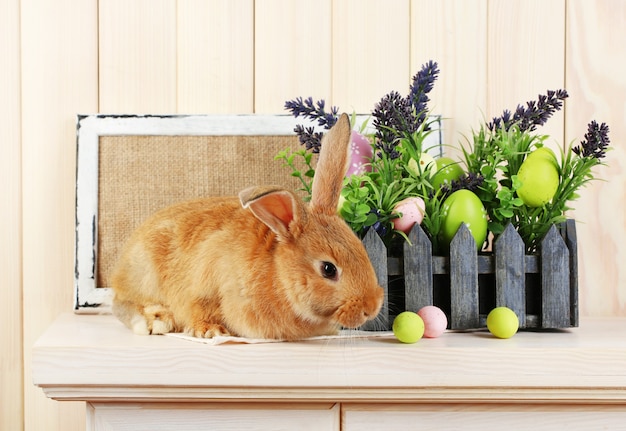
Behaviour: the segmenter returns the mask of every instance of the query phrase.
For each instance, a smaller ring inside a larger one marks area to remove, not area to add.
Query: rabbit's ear
[[[239,193],[240,202],[244,208],[248,209],[261,221],[280,237],[284,239],[290,238],[298,234],[301,230],[303,220],[306,216],[302,203],[290,192],[286,190],[274,187],[252,187],[244,190]]]
[[[312,193],[310,205],[312,210],[319,211],[330,214],[335,214],[341,191],[343,184],[343,180],[348,169],[351,134],[351,128],[348,115],[344,113],[340,117],[336,123],[323,137],[319,159],[317,164],[312,187]]]

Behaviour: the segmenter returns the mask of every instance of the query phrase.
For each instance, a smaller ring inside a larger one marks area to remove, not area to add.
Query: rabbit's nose
[[[377,295],[372,296],[369,300],[364,301],[363,314],[365,320],[369,320],[377,316],[382,306],[383,301],[384,297],[384,293],[382,288],[378,287],[377,290]]]

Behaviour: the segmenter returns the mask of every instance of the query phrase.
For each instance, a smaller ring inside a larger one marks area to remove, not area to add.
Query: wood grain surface
[[[608,167],[598,167],[595,174],[606,181],[592,183],[575,203],[579,248],[580,304],[581,316],[626,316],[626,219],[624,205],[626,145],[626,60],[622,52],[626,42],[626,2],[619,0],[592,2],[581,0],[522,1],[482,0],[327,1],[314,3],[261,0],[229,2],[186,0],[62,0],[45,4],[32,0],[8,0],[0,5],[0,50],[7,66],[0,72],[3,160],[1,177],[3,242],[0,258],[7,270],[0,271],[2,319],[0,342],[3,350],[0,424],[7,429],[83,430],[84,405],[51,402],[31,383],[31,346],[59,313],[72,309],[74,247],[75,118],[77,113],[161,113],[282,112],[283,100],[301,95],[328,99],[348,112],[370,109],[387,90],[407,91],[411,76],[429,59],[438,60],[442,71],[432,96],[434,110],[445,118],[445,140],[455,147],[484,119],[531,99],[548,88],[566,87],[570,94],[563,113],[556,114],[545,131],[552,136],[550,146],[564,147],[583,138],[589,120],[609,123],[614,150],[607,155]],[[310,17],[313,24],[301,23],[304,17]]]
[[[540,401],[562,403],[586,400],[590,403],[613,401],[626,402],[626,370],[623,359],[626,354],[626,334],[623,330],[624,319],[587,319],[580,328],[546,332],[525,331],[505,340],[495,338],[486,331],[448,331],[438,338],[425,338],[414,344],[399,343],[390,332],[387,337],[325,339],[280,343],[210,345],[170,336],[136,336],[113,316],[76,315],[69,313],[59,317],[33,348],[33,381],[52,397],[60,399],[111,400],[167,400],[182,399],[209,400],[228,399],[268,401],[327,401],[434,402],[448,399],[466,403]]]

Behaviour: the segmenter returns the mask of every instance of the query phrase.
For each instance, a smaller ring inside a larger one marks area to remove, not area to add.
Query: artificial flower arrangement
[[[466,223],[480,251],[487,243],[488,231],[497,237],[509,223],[515,227],[525,244],[527,253],[535,253],[540,242],[550,227],[564,221],[571,201],[576,200],[578,190],[594,178],[592,170],[595,166],[606,164],[602,161],[609,146],[608,125],[591,121],[582,142],[557,155],[544,144],[548,136],[536,132],[563,104],[568,95],[565,90],[550,91],[512,112],[505,110],[502,115],[479,127],[461,148],[464,160],[458,161],[445,157],[432,158],[423,147],[425,138],[434,131],[434,121],[428,109],[429,95],[439,74],[438,63],[431,61],[422,66],[413,79],[407,97],[394,91],[384,96],[375,106],[371,114],[374,134],[364,135],[362,130],[353,132],[353,165],[345,178],[339,212],[358,236],[363,237],[368,230],[374,229],[387,244],[402,237],[408,240],[407,234],[415,223],[419,223],[432,242],[434,253],[445,253],[459,226]],[[300,125],[294,129],[304,147],[298,151],[283,150],[276,156],[300,179],[304,193],[309,196],[314,170],[313,154],[318,152],[323,134],[314,128]],[[327,111],[325,101],[297,98],[286,102],[285,107],[294,117],[306,117],[328,130],[338,118],[338,107],[332,107]]]

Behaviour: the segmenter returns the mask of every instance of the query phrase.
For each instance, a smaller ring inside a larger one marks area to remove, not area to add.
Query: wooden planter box
[[[436,305],[444,311],[448,318],[448,328],[460,330],[486,327],[486,315],[496,306],[507,306],[517,314],[521,328],[565,328],[578,326],[577,240],[574,220],[568,220],[561,225],[552,227],[543,239],[538,254],[525,255],[523,241],[511,224],[494,242],[493,253],[477,253],[473,238],[465,225],[460,227],[450,246],[450,254],[446,256],[433,256],[431,242],[420,226],[416,225],[409,235],[410,242],[388,250],[378,235],[371,229],[363,241],[378,276],[380,285],[386,290],[385,302],[378,318],[365,326],[368,330],[389,330],[396,314],[406,310],[415,311],[426,305]]]

